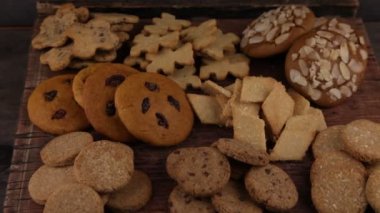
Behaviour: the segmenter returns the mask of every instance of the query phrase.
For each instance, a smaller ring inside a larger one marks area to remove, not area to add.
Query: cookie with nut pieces
[[[262,58],[278,54],[284,52],[289,49],[293,42],[301,36],[309,31],[313,28],[315,17],[313,12],[305,6],[301,5],[284,5],[266,12],[250,23],[243,32],[243,37],[240,44],[242,50],[248,55],[252,57]]]

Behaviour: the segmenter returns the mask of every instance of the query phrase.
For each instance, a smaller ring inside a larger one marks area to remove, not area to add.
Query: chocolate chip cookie
[[[73,97],[72,86],[72,81],[75,75],[68,74],[56,76],[44,81],[35,88],[28,100],[27,109],[30,121],[44,131],[53,134],[62,134],[83,129],[89,126],[87,119],[83,110],[76,102]]]
[[[124,81],[118,88],[115,95],[115,103],[121,120],[133,136],[147,143],[158,146],[168,146],[177,144],[185,140],[190,133],[193,125],[193,114],[189,103],[183,90],[173,81],[159,74],[149,73],[141,73],[131,76]]]
[[[131,141],[133,137],[128,131],[120,120],[115,105],[114,97],[117,87],[127,79],[128,79],[130,75],[138,73],[138,71],[128,66],[121,64],[116,64],[109,63],[98,66],[99,70],[90,75],[85,82],[82,96],[84,109],[89,121],[96,131],[116,141],[123,142]]]
[[[168,199],[169,207],[169,212],[172,213],[190,212],[205,213],[212,213],[216,212],[209,199],[205,198],[197,198],[184,192],[179,186],[176,186],[172,191],[169,196],[169,201]]]

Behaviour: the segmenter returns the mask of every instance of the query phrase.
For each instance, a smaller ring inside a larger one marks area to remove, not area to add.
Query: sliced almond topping
[[[351,59],[349,63],[348,62],[348,67],[355,73],[359,73],[363,71],[364,68],[362,63],[358,61],[354,60],[356,59]]]
[[[264,21],[266,22],[261,22],[256,24],[254,27],[254,29],[258,32],[263,32],[267,30],[267,29],[271,27],[269,21]]]
[[[338,59],[339,55],[339,51],[335,49],[332,49],[330,54],[330,58],[332,61],[336,61]]]
[[[320,61],[320,72],[322,75],[324,80],[327,81],[333,80],[332,79],[332,77],[330,72],[331,68],[331,64],[330,61],[323,59],[321,60]]]
[[[336,26],[336,25],[338,22],[336,18],[334,18],[328,23],[329,27],[333,27]]]
[[[331,50],[326,48],[327,49],[322,49],[322,54],[323,58],[329,58],[331,53]]]
[[[296,9],[294,10],[294,14],[297,18],[298,17],[302,16],[302,10],[300,9]]]
[[[355,73],[352,78],[352,82],[355,83],[356,83],[357,79],[357,75]]]
[[[315,76],[312,78],[312,86],[313,88],[317,88],[321,83],[321,82],[317,80]]]
[[[368,58],[368,54],[366,50],[362,49],[360,49],[359,52],[361,56],[361,57],[363,60],[367,60]]]
[[[314,47],[316,43],[316,39],[312,37],[313,38],[308,38],[305,42],[308,46],[313,47]]]
[[[308,87],[308,94],[310,95],[311,99],[315,101],[320,99],[322,95],[322,92],[319,90],[315,89],[311,87]]]
[[[363,36],[360,36],[359,39],[360,44],[364,46],[365,44],[365,40]]]
[[[241,41],[240,46],[241,47],[243,48],[248,45],[248,37],[244,36]]]
[[[264,41],[264,37],[260,36],[254,36],[250,38],[249,41],[250,44],[260,43],[260,42]]]
[[[345,42],[341,44],[340,49],[340,56],[342,60],[344,63],[348,63],[349,61],[349,52],[348,47],[346,42]]]
[[[327,31],[323,31],[321,30],[317,32],[318,35],[325,38],[330,39],[334,37],[334,34],[331,33]]]
[[[298,58],[299,54],[298,53],[294,53],[291,55],[292,61],[294,61]]]
[[[320,56],[318,52],[313,49],[312,50],[309,54],[308,57],[313,60],[319,61],[321,57]]]
[[[283,34],[279,36],[275,39],[275,44],[280,44],[287,40],[290,35],[290,33],[286,33],[284,34]]]
[[[348,87],[344,85],[340,87],[340,91],[344,96],[349,97],[353,94],[352,93],[349,87]]]
[[[286,16],[286,14],[285,13],[281,13],[278,17],[278,24],[282,24],[286,22],[287,21]]]
[[[349,34],[353,32],[353,30],[350,25],[343,23],[338,23],[338,27],[343,31],[346,32],[343,34]]]
[[[337,80],[337,84],[340,85],[341,85],[346,82],[342,76],[343,75],[339,75],[338,79]]]
[[[332,75],[333,79],[338,79],[339,75],[340,77],[340,72],[338,66],[337,62],[336,64],[335,62],[332,67]]]
[[[356,46],[354,42],[350,41],[349,44],[349,46],[353,54],[356,55],[357,50]]]
[[[337,88],[333,88],[329,90],[329,93],[336,97],[337,99],[341,99],[342,95],[341,97],[341,93],[340,90],[336,89]]]
[[[326,46],[327,42],[327,40],[323,38],[319,37],[316,39],[317,46],[322,49],[323,48]]]
[[[350,78],[350,71],[346,64],[342,62],[340,62],[339,65],[340,70],[342,75],[345,80],[349,80]]]
[[[301,59],[298,61],[298,64],[303,76],[308,76],[309,72],[309,70],[305,61]]]
[[[328,81],[320,87],[324,90],[327,90],[325,89],[329,88],[333,86],[333,82],[332,81]]]
[[[306,54],[307,55],[308,55],[312,52],[314,52],[314,49],[311,47],[306,45],[303,47]]]
[[[293,23],[288,23],[290,22],[283,24],[281,27],[281,34],[283,34],[287,32],[292,28],[290,27],[294,27],[296,25]]]
[[[269,31],[267,35],[266,36],[266,41],[273,41],[273,40],[278,33],[279,31],[279,27],[275,26],[277,27],[275,27]]]
[[[290,72],[290,77],[291,81],[302,86],[307,86],[307,80],[302,76],[301,75],[299,71],[294,69],[291,69]]]

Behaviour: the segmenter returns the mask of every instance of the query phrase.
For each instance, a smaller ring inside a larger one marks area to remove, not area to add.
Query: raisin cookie
[[[152,184],[150,179],[148,175],[141,171],[136,170],[133,174],[131,180],[124,187],[117,191],[110,194],[107,204],[107,206],[117,210],[126,211],[136,211],[143,207],[143,206],[147,204],[152,194]]]
[[[224,188],[219,192],[212,196],[212,203],[216,209],[220,213],[228,213],[239,212],[260,213],[264,211],[256,205],[250,197],[246,190],[245,190],[244,186],[237,182],[231,181],[226,184]]]
[[[51,167],[43,165],[34,172],[29,181],[28,189],[30,197],[37,203],[43,205],[53,192],[58,188],[63,185],[70,183],[75,183],[76,181],[74,175],[72,166],[66,167]]]
[[[172,213],[190,212],[205,213],[214,213],[216,212],[209,199],[205,198],[197,198],[184,192],[179,186],[176,186],[172,191],[169,196],[168,205],[169,203],[169,212]]]
[[[170,177],[174,179],[185,192],[194,196],[209,196],[221,190],[228,181],[230,177],[230,166],[227,158],[216,149],[211,147],[200,147],[196,148],[181,148],[174,151],[167,157],[166,164],[167,171]]]
[[[82,148],[94,141],[93,140],[92,135],[86,132],[74,132],[66,134],[57,137],[48,142],[42,149],[40,152],[41,159],[44,164],[50,166],[60,166],[73,165],[76,156],[78,155]]]
[[[244,52],[252,57],[262,58],[285,52],[292,44],[295,40],[312,29],[314,24],[315,16],[311,10],[305,6],[299,5],[285,5],[266,12],[250,23],[243,32],[243,37],[240,44],[243,51]]]
[[[118,86],[127,79],[130,75],[138,73],[138,71],[128,66],[121,64],[109,64],[98,65],[99,72],[98,70],[88,77],[84,85],[83,92],[83,104],[86,115],[89,121],[96,131],[116,141],[123,142],[131,141],[133,138],[121,121],[118,115],[114,100],[115,92]]]
[[[132,149],[128,146],[120,143],[102,140],[104,141],[98,141],[87,146],[82,150],[76,158],[74,164],[74,174],[78,182],[90,186],[99,192],[112,192],[121,188],[127,184],[131,178],[134,170],[134,154]]]
[[[70,212],[93,213],[103,213],[104,211],[103,201],[102,200],[98,193],[88,186],[76,183],[72,184],[67,184],[61,187],[55,191],[47,201],[43,213],[66,213]]]
[[[73,80],[73,84],[72,86],[74,97],[74,98],[81,107],[84,107],[83,98],[83,93],[84,85],[88,77],[94,73],[95,72],[102,69],[105,65],[108,65],[105,63],[99,63],[95,64],[91,64],[88,66],[80,70],[75,76]]]
[[[53,134],[62,134],[83,129],[89,126],[87,119],[83,110],[74,100],[72,90],[72,81],[75,75],[69,74],[56,76],[44,81],[35,88],[28,100],[27,109],[30,121],[44,131]]]
[[[147,143],[158,146],[168,146],[177,144],[185,140],[192,130],[193,122],[193,114],[189,103],[183,90],[173,81],[159,74],[149,73],[140,73],[131,76],[124,81],[118,88],[115,95],[115,102],[118,113],[121,120],[133,136]]]
[[[297,204],[298,198],[298,193],[296,187],[294,183],[287,173],[280,168],[274,165],[269,164],[263,167],[253,167],[247,174],[245,178],[245,186],[253,200],[260,204],[263,204],[268,210],[281,211],[287,211],[293,208]]]

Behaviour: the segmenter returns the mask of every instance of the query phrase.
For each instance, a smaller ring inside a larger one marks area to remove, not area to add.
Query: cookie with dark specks
[[[298,199],[298,194],[297,189],[294,183],[287,173],[280,168],[271,164],[269,164],[263,167],[252,167],[245,177],[245,184],[246,188],[253,200],[260,204],[263,204],[268,210],[275,211],[288,211],[294,207],[297,203]]]
[[[212,196],[212,203],[213,205],[219,213],[261,213],[262,211],[260,207],[259,208],[250,197],[243,185],[237,182],[231,181],[220,191]]]
[[[168,146],[175,145],[185,140],[191,132],[193,124],[193,113],[184,91],[173,81],[160,74],[148,73],[140,73],[128,77],[117,89],[115,96],[115,104],[120,118],[129,131],[134,137],[152,145],[159,146]]]
[[[116,89],[127,79],[132,75],[138,73],[138,71],[128,66],[122,64],[104,63],[104,64],[95,64],[95,70],[85,81],[82,94],[83,106],[84,110],[89,121],[96,131],[108,137],[112,140],[122,142],[133,141],[133,136],[130,134],[121,121],[116,107],[114,98]]]
[[[74,173],[77,180],[80,183],[90,186],[99,192],[112,192],[120,189],[127,184],[130,180],[134,171],[134,155],[133,150],[128,146],[121,143],[103,140],[101,141],[97,141],[85,147],[76,158],[74,164]]]
[[[63,134],[84,129],[89,126],[87,119],[83,110],[76,102],[73,97],[72,86],[72,82],[74,75],[70,74],[66,74],[53,77],[40,83],[35,89],[29,97],[27,105],[27,109],[30,121],[44,131],[53,134]]]
[[[248,143],[245,143],[235,139],[221,138],[218,141],[214,142],[212,146],[216,148],[221,152],[227,156],[239,161],[252,165],[257,166],[263,166],[269,163],[269,155],[264,151],[258,149]]]
[[[136,170],[133,174],[131,180],[124,187],[117,191],[110,194],[107,204],[110,208],[125,211],[136,211],[140,209],[147,204],[151,197],[152,193],[152,184],[150,179],[148,175],[142,171]]]
[[[169,201],[168,199],[169,207],[169,212],[172,213],[197,212],[198,213],[212,213],[216,212],[209,199],[207,198],[196,198],[184,192],[183,191],[179,186],[176,186],[172,191],[169,196]]]
[[[169,176],[172,177],[185,192],[194,196],[209,196],[221,190],[228,181],[230,177],[230,166],[227,158],[216,149],[211,147],[198,147],[196,148],[181,148],[174,151],[167,157],[166,166]]]
[[[41,159],[45,165],[52,166],[60,166],[73,165],[76,156],[78,155],[82,148],[94,141],[93,140],[92,135],[86,132],[72,132],[67,134],[56,137],[50,141],[44,146],[40,152]]]

